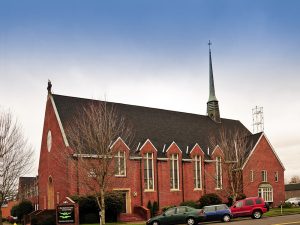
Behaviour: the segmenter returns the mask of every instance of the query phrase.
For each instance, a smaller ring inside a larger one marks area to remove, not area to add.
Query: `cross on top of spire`
[[[210,47],[212,44],[213,43],[209,40],[208,46],[209,44],[209,50],[211,50]]]

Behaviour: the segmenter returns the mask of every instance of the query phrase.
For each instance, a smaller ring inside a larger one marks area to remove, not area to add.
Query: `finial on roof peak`
[[[52,84],[50,80],[48,78],[48,87],[47,85],[48,94],[52,94],[51,93]]]

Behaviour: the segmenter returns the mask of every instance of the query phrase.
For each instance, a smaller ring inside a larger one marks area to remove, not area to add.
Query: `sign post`
[[[57,225],[79,225],[79,211],[78,204],[68,197],[66,197],[61,203],[57,205],[56,214]]]

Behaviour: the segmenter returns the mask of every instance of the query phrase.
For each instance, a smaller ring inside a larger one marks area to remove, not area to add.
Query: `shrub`
[[[38,222],[37,225],[52,225],[56,224],[56,218],[54,217],[48,217],[46,220]]]
[[[98,223],[99,221],[99,215],[94,213],[88,213],[84,215],[84,222],[87,223]]]
[[[159,209],[159,207],[158,202],[154,201],[153,204],[152,208],[153,206],[153,212],[154,216],[158,214],[157,213]]]
[[[200,206],[201,208],[205,206],[210,205],[218,204],[222,203],[222,201],[220,197],[216,194],[215,193],[211,193],[209,194],[204,195],[200,198],[199,202],[200,200]]]
[[[150,200],[149,200],[147,204],[147,207],[150,211],[150,216],[153,217],[153,207]]]
[[[282,205],[283,208],[292,208],[292,204],[289,202],[284,202]],[[281,207],[280,205],[279,207]]]
[[[105,204],[106,216],[106,220],[109,221],[113,222],[117,221],[117,216],[121,213],[124,206],[123,205],[123,200],[122,193],[118,192],[107,192],[105,196]]]
[[[79,204],[79,217],[80,223],[95,223],[99,222],[99,208],[95,196],[71,196],[72,200],[73,200]],[[107,192],[105,195],[105,218],[106,222],[113,222],[117,221],[117,216],[122,212],[123,204],[123,200],[121,192],[117,192],[113,191],[115,192]]]
[[[91,214],[96,215],[92,218],[97,218],[91,223],[95,223],[99,222],[99,209],[98,205],[94,196],[73,196],[71,197],[79,206],[79,219],[80,223],[87,223],[87,221],[85,221],[86,217],[87,214]],[[89,218],[88,218],[89,220],[91,219]],[[90,215],[89,217],[91,217]]]
[[[23,201],[16,205],[12,207],[11,211],[11,215],[17,217],[20,222],[23,218],[25,214],[26,215],[34,211],[34,208],[32,202],[28,200],[23,200]]]
[[[183,206],[187,206],[195,208],[199,208],[199,204],[197,202],[193,201],[187,201],[183,202],[179,205]]]

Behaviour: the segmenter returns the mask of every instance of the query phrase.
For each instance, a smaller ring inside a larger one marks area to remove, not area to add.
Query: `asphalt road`
[[[296,214],[294,215],[283,216],[271,217],[263,217],[260,219],[253,219],[249,218],[235,219],[228,223],[226,224],[229,225],[300,225],[300,214]],[[218,224],[223,224],[225,223],[218,222],[216,223],[204,223],[205,225]]]

